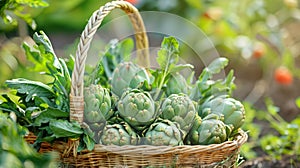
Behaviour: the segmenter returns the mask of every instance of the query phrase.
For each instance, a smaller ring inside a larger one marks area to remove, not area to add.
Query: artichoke
[[[160,117],[164,119],[167,119],[173,122],[175,122],[179,124],[180,129],[184,131],[184,136],[189,132],[192,126],[195,117],[197,113],[196,110],[194,103],[187,95],[183,94],[173,94],[171,95],[165,99],[161,106],[161,112]]]
[[[111,108],[111,100],[109,92],[106,88],[103,88],[99,85],[89,85],[91,86],[85,88],[84,91],[84,103],[85,101],[84,108],[84,116],[85,120],[89,123],[95,123],[104,122],[108,120],[113,114],[114,113],[112,109]]]
[[[245,111],[244,107],[240,101],[236,100],[225,95],[222,96],[214,97],[213,97],[204,102],[200,107],[198,111],[198,112],[201,117],[205,117],[207,115],[211,113],[224,116],[224,123],[230,126],[232,130],[232,131],[236,130],[242,126],[245,120]]]
[[[220,117],[218,115],[214,114],[210,114],[204,118],[203,119],[201,124],[195,124],[195,125],[190,132],[189,136],[191,144],[196,145],[201,145],[216,144],[221,143],[227,140],[228,135],[230,131],[229,127],[222,122]]]
[[[147,145],[162,146],[160,145],[174,146],[181,145],[182,143],[182,133],[181,131],[176,124],[168,120],[163,120],[153,123],[145,133],[145,138],[142,140],[144,141],[143,143]]]
[[[140,87],[144,84],[144,82],[150,83],[150,78],[146,70],[131,62],[123,62],[125,63],[120,63],[115,69],[112,75],[111,86],[112,92],[118,96],[121,97],[121,96],[126,90],[130,89],[134,89]]]
[[[196,129],[197,132],[197,130],[200,126],[202,122],[202,120],[200,116],[196,114],[194,119],[192,128],[191,129],[188,134],[184,140],[185,144],[189,145],[193,144],[191,142],[192,137],[191,139],[193,133],[194,133]]]
[[[105,145],[116,145],[120,146],[125,145],[137,145],[139,142],[139,137],[127,123],[123,122],[119,123],[121,124],[115,124],[109,125],[111,124],[106,125],[103,130],[99,132],[99,143]]]
[[[177,72],[178,73],[175,73],[171,74],[171,75],[166,85],[166,92],[167,96],[171,95],[172,94],[177,94],[182,93],[187,94],[188,90],[188,88],[187,83],[185,79],[181,74]]]
[[[118,104],[117,108],[120,116],[135,129],[139,131],[143,130],[144,129],[148,126],[155,120],[157,115],[156,104],[149,93],[141,91],[141,90],[134,89],[129,91],[128,91],[123,94]]]

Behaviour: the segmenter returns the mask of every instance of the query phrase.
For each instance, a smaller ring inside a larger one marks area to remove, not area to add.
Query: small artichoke
[[[179,73],[178,72],[176,73],[171,74],[171,75],[166,85],[166,92],[167,96],[171,95],[172,94],[177,94],[182,93],[187,94],[188,90],[188,86],[186,81],[184,77]]]
[[[171,120],[169,121],[175,122],[179,124],[180,129],[184,131],[184,137],[189,132],[193,124],[194,119],[197,113],[194,103],[187,95],[183,94],[172,94],[164,100],[161,106],[161,112],[160,116],[161,118]]]
[[[195,119],[194,117],[193,125],[190,131],[189,131],[187,136],[185,137],[184,142],[185,144],[189,145],[193,144],[191,142],[192,137],[191,139],[193,133],[199,128],[202,122],[202,120],[200,116],[196,114]]]
[[[201,124],[198,124],[194,126],[189,135],[191,144],[196,145],[200,145],[217,144],[221,143],[227,140],[227,136],[230,131],[229,127],[222,122],[220,117],[218,115],[214,114],[210,114],[204,118],[203,119]]]
[[[236,100],[225,95],[221,96],[220,96],[213,98],[211,98],[204,102],[200,107],[198,111],[198,112],[201,117],[205,117],[207,115],[211,113],[224,116],[224,123],[230,126],[232,130],[232,131],[236,130],[242,126],[245,120],[245,111],[244,107],[240,101]]]
[[[117,108],[120,116],[135,129],[139,131],[143,130],[144,129],[148,126],[155,120],[157,115],[156,104],[149,93],[141,91],[141,90],[134,89],[129,91],[128,91],[123,94],[118,104]]]
[[[153,123],[145,133],[145,138],[142,140],[144,141],[143,143],[147,145],[162,146],[160,145],[174,146],[181,145],[183,140],[182,137],[182,133],[178,126],[174,123],[168,120],[163,120]]]
[[[120,97],[126,90],[138,88],[140,86],[142,86],[145,81],[149,83],[150,83],[150,78],[146,70],[143,68],[131,62],[123,62],[125,63],[120,63],[115,69],[112,75],[111,88],[113,93]]]
[[[99,143],[105,145],[116,145],[120,146],[125,145],[137,145],[139,142],[139,137],[127,123],[123,122],[119,123],[121,124],[115,124],[109,125],[111,124],[106,125],[103,130],[99,132]]]
[[[89,123],[95,123],[104,122],[110,118],[113,114],[113,112],[111,108],[111,100],[109,92],[106,88],[103,88],[99,85],[89,85],[91,86],[85,88],[84,91],[84,103],[85,101],[84,108],[84,116],[85,120]]]

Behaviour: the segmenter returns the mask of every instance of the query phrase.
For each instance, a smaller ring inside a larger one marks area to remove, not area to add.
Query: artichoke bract
[[[160,117],[164,119],[167,119],[173,122],[175,122],[179,124],[180,129],[184,131],[184,135],[185,137],[190,130],[192,126],[195,117],[197,113],[195,106],[193,102],[187,95],[183,94],[173,94],[171,95],[165,99],[161,106],[161,112]]]
[[[90,85],[84,89],[84,103],[85,101],[84,108],[84,116],[85,120],[89,123],[95,123],[104,122],[108,120],[113,114],[114,113],[112,109],[111,108],[111,100],[109,92],[106,88],[101,87],[101,85]]]
[[[210,114],[204,118],[203,119],[201,123],[193,127],[193,129],[191,130],[189,135],[190,139],[189,139],[192,145],[200,145],[217,144],[221,143],[227,140],[228,136],[226,135],[228,135],[230,131],[229,127],[222,122],[220,117],[218,115],[214,114]]]
[[[168,81],[166,85],[166,92],[167,96],[171,95],[172,94],[177,94],[182,93],[187,94],[188,90],[188,86],[186,80],[181,74],[177,72],[178,73],[175,73],[171,74],[170,79]]]
[[[232,131],[236,130],[242,126],[245,120],[245,110],[243,105],[240,101],[236,100],[233,98],[222,95],[224,96],[220,96],[213,98],[209,99],[201,105],[198,112],[200,116],[204,117],[209,114],[211,113],[224,116],[224,123],[230,126],[232,130]]]
[[[149,83],[150,83],[150,78],[145,68],[140,67],[137,65],[131,62],[123,62],[125,63],[120,63],[115,69],[112,75],[111,86],[112,92],[118,96],[121,97],[121,96],[125,91],[129,89],[133,89],[137,88],[142,85],[145,81]]]
[[[156,105],[150,94],[146,92],[140,90],[134,89],[133,90],[127,91],[123,94],[117,106],[119,115],[136,130],[140,131],[144,129],[148,126],[156,119],[157,115]]]
[[[120,146],[125,145],[137,145],[139,142],[139,137],[127,123],[123,122],[119,123],[121,124],[113,124],[111,125],[109,124],[104,127],[102,131],[99,132],[99,144],[108,145],[116,145]]]
[[[149,145],[160,146],[164,145],[165,146],[174,146],[181,145],[183,140],[182,137],[182,133],[181,131],[176,124],[168,120],[163,120],[161,121],[160,121],[153,123],[145,133],[145,136],[143,140],[143,144]]]

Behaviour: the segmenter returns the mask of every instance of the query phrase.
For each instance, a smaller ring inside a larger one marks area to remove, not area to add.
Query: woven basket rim
[[[234,150],[239,149],[241,145],[242,145],[247,141],[248,137],[247,133],[243,130],[239,130],[239,133],[234,140],[228,140],[224,142],[219,144],[199,145],[188,145],[168,146],[164,146],[142,145],[125,145],[121,146],[115,145],[107,145],[95,144],[94,152],[109,152],[121,154],[135,154],[137,153],[147,155],[154,155],[161,154],[176,153],[180,154],[181,153],[193,153],[206,152],[224,149],[226,148]],[[89,150],[82,150],[86,152]]]

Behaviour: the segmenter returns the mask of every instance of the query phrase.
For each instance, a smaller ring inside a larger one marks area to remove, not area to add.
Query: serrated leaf
[[[165,37],[161,45],[161,49],[158,52],[157,62],[159,65],[161,69],[167,69],[167,72],[170,64],[175,64],[178,62],[179,44],[175,37]]]
[[[8,80],[5,82],[8,86],[10,88],[15,89],[20,93],[25,94],[27,95],[25,101],[27,102],[35,97],[35,96],[40,97],[45,97],[50,98],[55,97],[55,94],[51,88],[47,85],[41,82],[28,80],[26,79],[19,78],[19,79]]]

